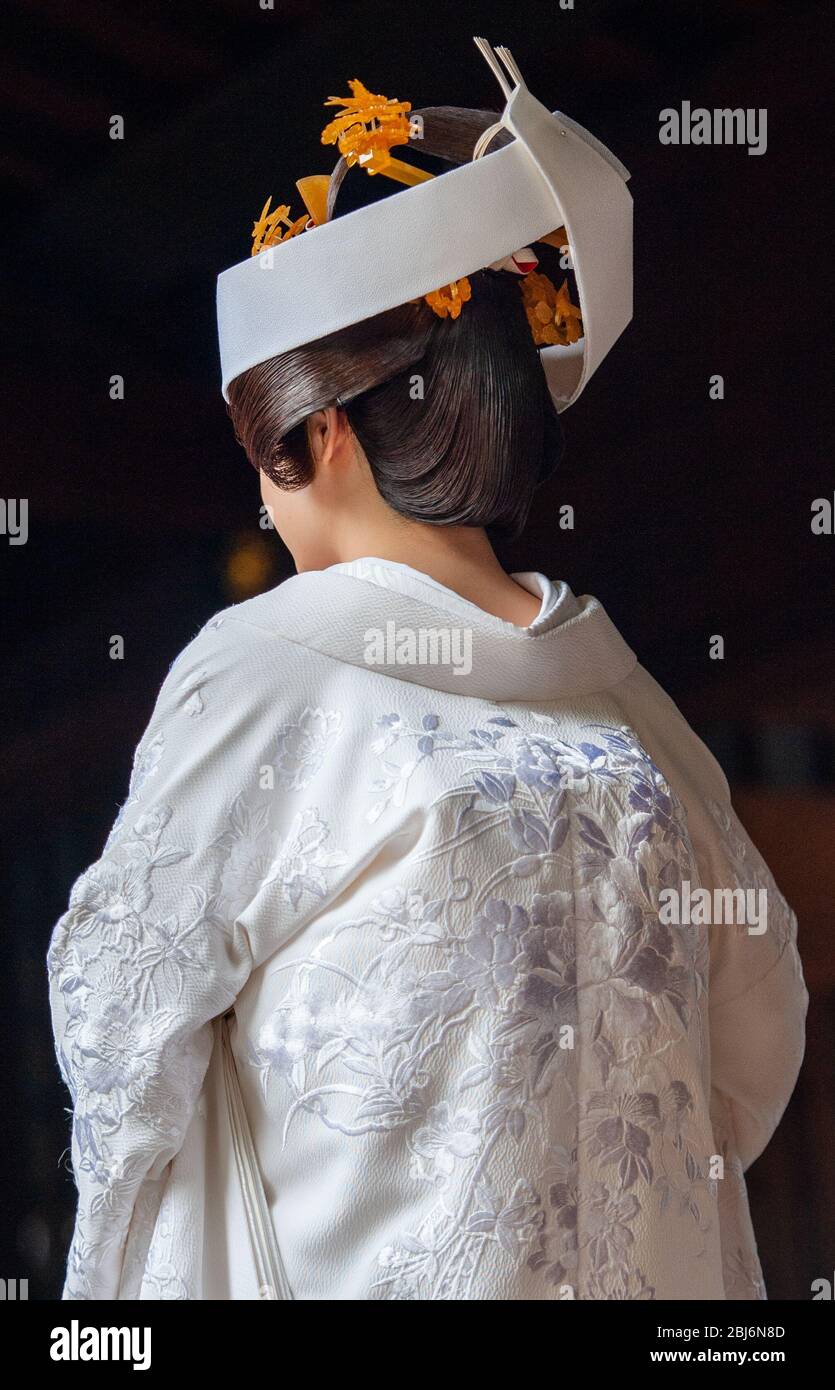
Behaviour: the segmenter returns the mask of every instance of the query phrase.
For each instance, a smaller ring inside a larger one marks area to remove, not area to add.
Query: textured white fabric
[[[50,989],[58,1060],[74,1098],[72,1157],[80,1197],[64,1297],[75,1299],[257,1299],[258,1282],[231,1145],[215,1019],[235,1005],[232,1046],[283,1264],[296,1300],[748,1299],[764,1296],[742,1173],[767,1143],[791,1094],[802,1056],[806,1002],[792,914],[732,809],[724,774],[594,601],[554,584],[550,611],[528,629],[511,626],[424,584],[425,597],[333,570],[299,576],[212,619],[172,665],[137,753],[128,797],[100,858],[78,880],[49,947]],[[755,935],[741,925],[664,925],[660,894],[683,885],[765,890],[768,929]],[[431,663],[403,665],[410,632],[471,624],[473,668],[465,674]],[[393,621],[400,645],[381,668],[367,665],[369,635]]]
[[[475,606],[434,579],[403,563],[371,557],[364,557],[353,561],[339,563],[329,567],[328,573],[342,573],[356,578],[367,579],[383,587],[418,598],[427,598],[427,589],[433,590],[429,599],[463,615],[472,614]],[[541,600],[540,609],[532,627],[551,615],[559,605],[563,620],[576,614],[578,609],[573,595],[564,583],[555,586],[542,574],[533,571],[513,574],[512,578],[523,588]],[[484,612],[475,608],[475,617],[482,616]]]
[[[574,345],[542,348],[541,359],[555,407],[561,412],[574,401],[632,318],[632,199],[627,187],[630,172],[588,131],[559,112],[550,113],[520,82],[508,98],[501,120],[515,138],[511,143],[467,164],[295,236],[223,271],[217,281],[217,313],[223,395],[234,378],[258,363],[417,298],[477,271],[565,225],[580,299],[585,336]]]

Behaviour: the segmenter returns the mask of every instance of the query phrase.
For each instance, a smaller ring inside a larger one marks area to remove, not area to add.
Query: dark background
[[[2,636],[8,698],[0,728],[3,951],[5,1230],[0,1277],[29,1277],[31,1298],[59,1295],[74,1194],[64,1157],[69,1127],[49,1029],[44,954],[75,877],[97,856],[126,789],[132,754],[170,661],[212,612],[293,572],[278,539],[259,530],[257,480],[234,440],[219,389],[213,286],[218,271],[248,255],[250,228],[268,193],[300,210],[293,180],[332,168],[333,152],[318,145],[326,95],[346,93],[349,77],[411,103],[497,107],[498,89],[470,36],[509,45],[534,95],[590,127],[631,169],[636,221],[636,319],[577,405],[562,417],[568,444],[562,470],[540,493],[528,531],[506,560],[512,567],[540,569],[600,598],[633,647],[721,758],[742,817],[798,913],[811,1000],[807,1064],[780,1131],[749,1175],[754,1220],[770,1297],[800,1300],[835,1269],[835,1181],[832,1164],[835,1075],[835,955],[830,944],[835,890],[835,537],[810,532],[812,500],[835,495],[829,345],[832,333],[832,6],[791,0],[577,0],[573,12],[548,3],[382,5],[294,0],[263,11],[256,0],[6,1],[0,151],[4,417],[3,496],[29,498],[29,543],[1,547],[4,573]],[[685,101],[704,106],[768,108],[768,152],[757,158],[739,147],[661,146],[658,111]],[[575,506],[575,531],[557,529],[558,506]],[[724,375],[725,401],[708,400],[708,376]],[[112,374],[125,376],[125,401],[109,400]],[[108,138],[111,115],[125,116],[125,140]],[[724,661],[708,658],[711,635],[725,637]],[[125,660],[110,660],[111,635],[124,636]]]

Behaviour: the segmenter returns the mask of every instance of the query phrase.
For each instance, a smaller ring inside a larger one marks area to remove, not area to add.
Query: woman
[[[573,401],[630,316],[627,171],[585,131],[534,102],[509,54],[479,43],[508,97],[502,117],[444,108],[414,114],[359,85],[323,138],[338,140],[342,157],[331,179],[301,181],[309,216],[265,211],[255,228],[255,258],[221,277],[219,300],[224,387],[236,432],[260,476],[264,504],[297,563],[293,580],[213,617],[172,666],[136,756],[129,795],[100,859],[78,880],[49,952],[57,1056],[74,1099],[73,1162],[80,1197],[65,1298],[522,1300],[743,1299],[764,1297],[742,1173],[767,1144],[791,1093],[802,1057],[806,1001],[792,914],[733,811],[723,772],[621,638],[598,602],[534,573],[506,575],[488,536],[518,533],[561,447],[557,412]],[[347,169],[362,166],[415,186],[341,217],[337,195]],[[389,154],[406,142],[460,167],[434,179]],[[580,305],[543,272],[568,241]]]

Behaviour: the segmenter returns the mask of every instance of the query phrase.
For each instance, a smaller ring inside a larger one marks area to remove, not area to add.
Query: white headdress
[[[327,176],[315,176],[297,183],[311,215],[291,222],[286,206],[269,213],[269,200],[255,229],[257,253],[218,276],[217,303],[223,394],[235,377],[258,363],[425,295],[437,314],[457,316],[470,294],[468,275],[498,265],[521,274],[525,306],[555,406],[560,412],[572,404],[632,318],[632,199],[626,186],[630,172],[587,130],[558,111],[552,113],[531,95],[509,50],[474,39],[496,76],[507,102],[500,119],[479,138],[470,161],[436,178],[388,155],[392,145],[407,143],[409,103],[374,96],[355,80],[352,99],[330,98],[330,104],[355,107],[329,126],[322,140],[337,138],[348,159],[413,186],[331,221],[326,215]],[[571,305],[565,284],[559,291],[543,276],[529,273],[538,261],[528,247],[539,240],[559,245],[560,239],[568,245],[580,306]],[[515,138],[489,153],[490,141],[503,128]]]

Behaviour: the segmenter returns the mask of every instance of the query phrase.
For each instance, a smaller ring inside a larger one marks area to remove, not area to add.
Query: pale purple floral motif
[[[476,917],[464,943],[463,950],[454,956],[449,966],[449,974],[471,993],[482,1007],[495,1007],[503,994],[511,988],[515,982],[520,951],[520,938],[528,924],[528,916],[524,909],[498,899],[490,899],[485,905],[483,912]]]

